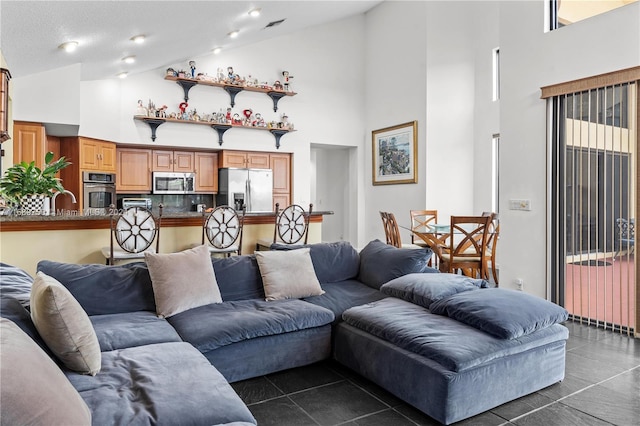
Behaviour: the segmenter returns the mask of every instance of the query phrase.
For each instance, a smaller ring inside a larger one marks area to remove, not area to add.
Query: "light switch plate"
[[[530,211],[531,209],[530,200],[526,199],[510,199],[509,202],[509,209],[512,210]]]

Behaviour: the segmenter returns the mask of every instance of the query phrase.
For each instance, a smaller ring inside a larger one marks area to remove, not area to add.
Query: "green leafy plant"
[[[58,172],[71,164],[64,156],[53,162],[54,152],[48,152],[45,157],[45,165],[43,169],[36,167],[35,162],[28,163],[22,162],[9,167],[0,181],[0,194],[6,199],[18,203],[23,196],[35,194],[38,195],[53,196],[54,191],[63,192],[64,188],[60,179],[55,176]]]

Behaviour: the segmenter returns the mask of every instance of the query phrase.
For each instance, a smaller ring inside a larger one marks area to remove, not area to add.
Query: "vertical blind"
[[[637,84],[631,80],[583,90],[582,83],[571,82],[569,86],[579,90],[572,92],[564,88],[564,93],[558,93],[559,86],[543,89],[543,95],[549,95],[552,115],[551,150],[551,240],[549,245],[552,259],[551,275],[556,301],[568,309],[573,319],[598,326],[632,334],[637,323],[637,295],[635,251],[635,222],[637,201],[637,139],[638,131]]]

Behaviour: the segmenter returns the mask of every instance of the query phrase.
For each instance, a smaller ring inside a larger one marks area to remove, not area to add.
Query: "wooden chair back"
[[[430,229],[430,224],[436,224],[438,219],[438,214],[437,210],[410,210],[411,226],[411,231],[424,232]],[[425,244],[421,239],[417,237],[412,232],[411,236],[411,240],[412,244]]]
[[[159,204],[159,215],[157,220],[149,209],[142,207],[131,207],[126,209],[117,215],[114,204],[110,206],[110,231],[109,264],[113,265],[115,260],[114,251],[115,246],[114,241],[124,252],[132,254],[140,254],[140,258],[144,257],[143,253],[155,242],[156,246],[154,251],[159,252],[160,232],[163,208],[163,204]]]
[[[489,227],[492,220],[492,216],[451,216],[450,227],[451,238],[449,240],[449,247],[442,254],[442,261],[439,268],[445,272],[453,273],[459,269],[466,275],[476,277],[476,276],[485,277],[485,259],[487,247],[488,235]]]
[[[399,228],[397,222],[393,213],[380,211],[380,215],[382,220],[383,226],[385,233],[386,243],[394,246],[401,249],[402,245],[401,238]]]

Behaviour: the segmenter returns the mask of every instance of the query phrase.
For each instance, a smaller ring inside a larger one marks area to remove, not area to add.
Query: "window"
[[[493,101],[496,101],[500,99],[500,63],[499,48],[495,48],[492,52],[493,58]]]
[[[626,5],[640,1],[638,0],[566,0],[550,0],[549,5],[550,5],[551,29],[552,30],[598,15],[602,14]]]
[[[500,134],[494,134],[492,140],[492,182],[491,186],[492,190],[492,211],[498,214],[499,210],[499,148]]]

